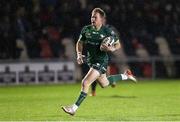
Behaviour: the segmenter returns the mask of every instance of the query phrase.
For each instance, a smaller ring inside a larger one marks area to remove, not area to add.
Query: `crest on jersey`
[[[94,34],[98,34],[98,32],[93,31],[92,33]]]

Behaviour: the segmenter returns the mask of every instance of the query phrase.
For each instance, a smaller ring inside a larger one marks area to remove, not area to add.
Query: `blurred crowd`
[[[90,24],[90,13],[94,7],[101,7],[107,14],[107,20],[108,24],[113,25],[119,31],[121,40],[123,47],[120,58],[125,58],[128,56],[136,56],[147,60],[152,56],[159,56],[171,63],[164,62],[163,65],[170,68],[165,70],[171,74],[173,74],[172,69],[174,66],[180,67],[179,63],[173,62],[173,56],[180,55],[180,1],[178,0],[102,0],[7,0],[0,0],[0,7],[0,59],[36,59],[40,58],[47,59],[55,58],[64,59],[74,59],[75,55],[74,50],[74,46],[77,40],[82,27],[85,25]],[[149,63],[145,67],[150,70]],[[160,70],[163,70],[160,64],[159,66]]]

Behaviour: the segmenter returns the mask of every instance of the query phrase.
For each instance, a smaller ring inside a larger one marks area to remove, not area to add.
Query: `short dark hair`
[[[100,8],[95,8],[92,10],[92,14],[93,12],[98,13],[99,13],[101,17],[107,18],[106,17],[106,13],[104,12],[105,11]]]

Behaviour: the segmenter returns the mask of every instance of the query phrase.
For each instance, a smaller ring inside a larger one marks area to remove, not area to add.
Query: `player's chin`
[[[95,22],[91,22],[91,25],[94,26],[95,26]]]

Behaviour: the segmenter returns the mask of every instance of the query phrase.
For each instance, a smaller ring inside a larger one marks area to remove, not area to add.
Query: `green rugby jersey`
[[[116,39],[114,40],[117,41],[118,39],[117,35],[116,35],[112,29],[107,27],[108,26],[103,26],[98,30],[94,29],[96,28],[91,25],[87,25],[89,26],[84,26],[82,30],[81,29],[81,33],[79,39],[79,40],[83,42],[83,44],[85,44],[86,49],[85,49],[87,52],[87,61],[91,63],[95,62],[108,61],[108,56],[107,52],[101,51],[100,48],[101,43],[105,37],[112,36]]]

